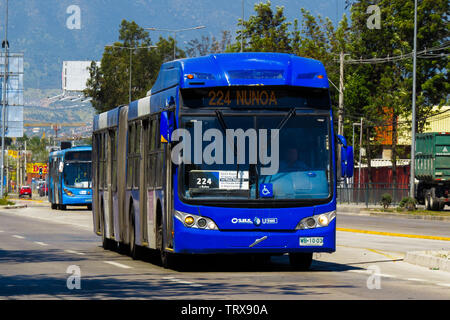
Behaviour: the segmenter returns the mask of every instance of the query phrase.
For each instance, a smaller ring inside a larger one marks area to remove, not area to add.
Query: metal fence
[[[380,205],[382,197],[386,193],[391,195],[392,199],[391,205],[396,205],[405,197],[409,197],[409,185],[401,184],[394,185],[389,183],[365,183],[360,185],[356,184],[354,185],[350,184],[346,185],[338,185],[337,190],[337,202],[341,204],[365,204],[366,206],[373,205]]]

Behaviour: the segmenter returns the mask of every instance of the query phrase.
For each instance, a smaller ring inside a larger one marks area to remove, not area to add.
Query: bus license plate
[[[301,237],[299,242],[300,246],[323,246],[323,237]]]
[[[86,195],[87,193],[87,191],[83,190],[81,190],[80,193],[82,195]]]

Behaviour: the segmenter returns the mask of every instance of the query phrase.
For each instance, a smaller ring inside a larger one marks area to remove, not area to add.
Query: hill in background
[[[11,51],[24,52],[25,60],[24,66],[25,72],[24,80],[25,88],[52,89],[61,88],[61,79],[62,61],[67,60],[100,60],[104,46],[117,40],[119,26],[122,19],[133,20],[143,27],[152,27],[174,29],[205,25],[206,29],[195,31],[190,31],[177,34],[178,45],[183,48],[189,40],[206,35],[219,36],[222,30],[229,30],[235,35],[238,20],[242,15],[241,0],[228,1],[214,0],[135,0],[131,1],[111,0],[25,0],[21,1],[9,1],[9,22],[8,35]],[[344,12],[344,0],[318,0],[314,1],[304,0],[272,0],[272,7],[285,6],[285,14],[289,21],[300,16],[300,8],[303,7],[315,14],[327,16],[334,21]],[[71,25],[73,13],[70,6],[77,6],[80,10],[80,29],[69,29],[67,24]],[[5,10],[5,0],[0,5],[0,39],[3,39]],[[245,15],[246,19],[252,14],[255,1],[245,0]],[[166,37],[170,35],[166,32],[157,32],[149,31],[154,43],[160,35]]]

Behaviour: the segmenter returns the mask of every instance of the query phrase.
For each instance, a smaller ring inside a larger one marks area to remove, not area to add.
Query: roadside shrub
[[[414,198],[408,197],[406,197],[402,199],[399,204],[399,208],[405,209],[409,211],[413,211],[416,210],[416,206],[417,202]]]
[[[0,205],[14,205],[15,203],[6,199],[6,197],[4,198],[0,198]]]
[[[382,205],[384,209],[386,209],[390,206],[392,202],[392,198],[391,194],[387,193],[386,193],[382,195],[381,200],[381,205]]]

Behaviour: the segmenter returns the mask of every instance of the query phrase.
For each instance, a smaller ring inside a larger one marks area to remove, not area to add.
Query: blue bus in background
[[[104,249],[122,247],[134,258],[138,258],[143,247],[159,250],[163,267],[174,267],[181,254],[246,254],[266,256],[288,254],[291,265],[298,270],[307,270],[311,264],[313,252],[334,252],[336,248],[336,183],[341,177],[352,174],[352,146],[347,146],[344,137],[334,134],[328,79],[322,62],[287,54],[271,53],[229,53],[171,61],[162,65],[157,80],[146,97],[95,116],[93,132],[93,205],[94,232],[102,238]]]
[[[92,153],[92,146],[78,146],[61,150],[51,152],[49,155],[48,170],[48,198],[52,209],[66,210],[67,206],[87,206],[90,211],[92,208],[92,161],[91,157]]]

